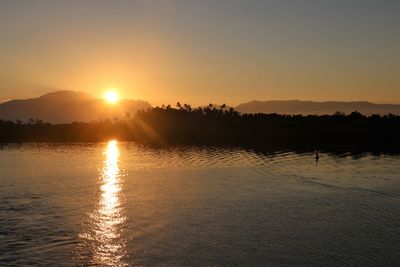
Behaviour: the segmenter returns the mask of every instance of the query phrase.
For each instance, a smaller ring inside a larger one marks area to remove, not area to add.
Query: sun
[[[107,91],[104,95],[105,101],[111,104],[114,104],[118,102],[119,101],[119,97],[117,92],[115,91]]]

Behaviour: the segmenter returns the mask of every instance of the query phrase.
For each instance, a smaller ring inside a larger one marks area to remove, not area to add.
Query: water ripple
[[[281,266],[395,266],[400,260],[394,245],[400,242],[398,221],[400,204],[399,155],[356,154],[349,153],[335,154],[322,151],[317,166],[312,152],[281,151],[266,151],[233,147],[214,147],[176,146],[152,147],[147,145],[112,141],[108,143],[88,144],[37,144],[4,146],[0,151],[0,266],[69,266],[73,265],[126,266],[234,266],[241,265],[258,266],[262,265]]]

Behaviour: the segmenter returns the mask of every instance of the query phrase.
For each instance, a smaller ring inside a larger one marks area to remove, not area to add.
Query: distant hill
[[[150,104],[144,101],[126,100],[120,100],[118,104],[114,105],[105,103],[103,99],[98,99],[88,94],[82,92],[68,91],[58,91],[35,98],[22,100],[12,100],[0,104],[0,119],[11,120],[17,120],[28,121],[30,118],[43,120],[44,122],[57,123],[67,123],[76,121],[81,122],[89,122],[94,120],[119,118],[120,119],[125,118],[127,113],[134,115],[138,110],[151,108]]]
[[[400,105],[392,104],[376,104],[364,101],[354,102],[340,102],[334,101],[320,102],[308,101],[288,100],[286,101],[253,101],[241,104],[235,107],[236,110],[242,113],[267,113],[290,114],[303,114],[330,115],[338,111],[348,114],[354,111],[357,111],[365,115],[378,114],[384,115],[390,113],[400,115]]]

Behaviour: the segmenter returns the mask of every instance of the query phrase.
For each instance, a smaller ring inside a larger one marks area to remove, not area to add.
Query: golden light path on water
[[[125,241],[122,236],[123,226],[126,220],[120,198],[121,186],[121,176],[119,168],[119,157],[120,153],[117,141],[113,140],[108,142],[105,152],[105,158],[100,178],[100,185],[101,193],[96,211],[90,215],[90,220],[87,231],[80,237],[86,239],[86,249],[90,249],[91,262],[96,265],[105,266],[128,266],[125,260],[126,254]]]

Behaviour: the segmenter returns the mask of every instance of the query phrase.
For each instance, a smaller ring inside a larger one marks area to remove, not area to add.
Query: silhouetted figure
[[[319,150],[315,149],[315,153],[316,167],[318,162],[319,160],[319,156],[318,151]]]

